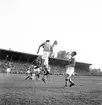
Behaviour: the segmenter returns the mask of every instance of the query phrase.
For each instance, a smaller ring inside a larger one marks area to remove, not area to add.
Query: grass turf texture
[[[0,76],[0,105],[102,105],[102,77],[90,76],[77,76],[73,77],[73,81],[74,80],[76,85],[70,88],[71,87],[64,87],[64,76],[54,76],[52,75],[48,78],[47,83],[43,83],[41,80],[35,81],[37,80],[24,80],[26,76],[27,75],[21,74],[5,74],[1,73]]]

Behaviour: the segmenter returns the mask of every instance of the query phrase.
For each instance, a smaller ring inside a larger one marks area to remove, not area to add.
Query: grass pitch
[[[76,85],[72,87],[64,87],[64,76],[50,76],[46,82],[47,83],[43,83],[41,80],[35,81],[37,80],[25,80],[26,75],[22,74],[0,74],[0,105],[102,105],[102,77],[90,76],[74,76],[73,79],[74,80]]]

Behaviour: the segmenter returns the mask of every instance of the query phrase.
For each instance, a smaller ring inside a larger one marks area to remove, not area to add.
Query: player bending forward
[[[65,80],[65,86],[69,85],[66,83],[69,82],[70,83],[69,87],[76,85],[75,84],[71,79],[71,77],[74,73],[75,64],[76,62],[74,57],[76,57],[74,56],[78,54],[74,51],[71,53],[71,58],[70,58],[68,66],[66,67]]]
[[[34,80],[34,79],[38,80],[40,76],[40,67],[36,67],[33,65],[31,65],[27,72],[26,76],[27,75],[28,76],[24,79],[27,80],[27,79]]]

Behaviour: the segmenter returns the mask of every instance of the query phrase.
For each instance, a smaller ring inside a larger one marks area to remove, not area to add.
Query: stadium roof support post
[[[27,63],[29,63],[29,58],[28,56]]]
[[[22,56],[20,56],[19,62],[21,62],[21,60]]]
[[[8,59],[8,53],[5,57],[6,62]]]
[[[31,57],[27,56],[27,63],[29,63],[30,58]]]
[[[10,61],[11,63],[13,59],[13,55],[11,55]]]

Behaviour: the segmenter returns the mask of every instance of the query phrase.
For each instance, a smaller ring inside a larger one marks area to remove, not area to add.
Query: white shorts
[[[66,74],[69,74],[67,75],[72,76],[74,73],[74,67],[68,67],[66,70]]]
[[[35,77],[35,74],[32,74],[32,78],[34,81]]]
[[[49,56],[50,52],[43,52],[42,59],[46,60],[44,61],[44,65],[48,65],[49,63]]]
[[[40,71],[40,68],[36,68],[38,69],[34,69],[34,73],[40,73],[41,69]]]
[[[30,74],[30,71],[28,69],[27,73]]]

